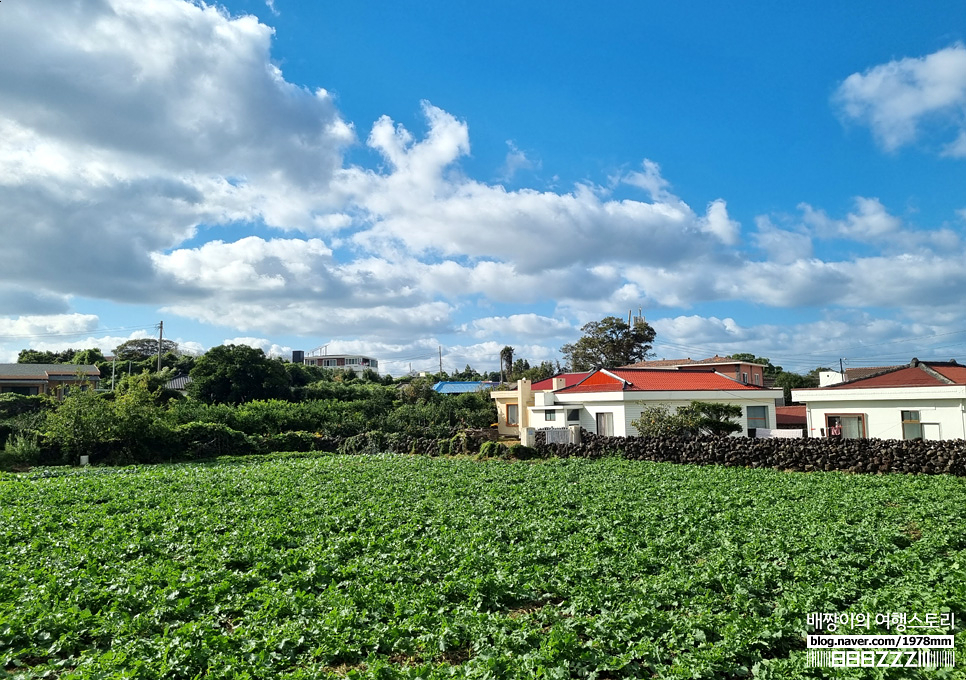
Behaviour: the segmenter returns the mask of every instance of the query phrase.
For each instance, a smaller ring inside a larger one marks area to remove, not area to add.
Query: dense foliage
[[[733,419],[741,417],[741,407],[737,405],[712,402],[693,401],[689,405],[680,407],[673,412],[665,405],[656,405],[643,408],[641,417],[631,422],[641,436],[654,437],[666,437],[696,435],[725,436],[741,430],[740,424]]]
[[[127,464],[137,462],[167,462],[232,452],[237,454],[279,450],[275,437],[293,432],[317,437],[319,446],[366,433],[412,437],[447,439],[463,428],[486,428],[496,420],[495,408],[487,393],[444,395],[435,392],[427,382],[417,382],[399,388],[375,382],[320,380],[298,388],[302,400],[260,399],[238,403],[208,403],[195,399],[171,399],[159,386],[158,374],[144,374],[132,379],[125,379],[114,393],[100,394],[90,390],[72,392],[62,402],[40,397],[0,394],[0,465],[9,469],[34,464],[76,464],[81,456],[89,456],[91,463]]]
[[[240,459],[231,463],[42,473],[0,480],[0,622],[0,665],[17,677],[102,678],[561,678],[819,678],[828,672],[804,667],[807,612],[966,612],[966,481],[948,477],[866,476],[604,461],[559,461],[531,464],[420,458],[344,456],[279,460]],[[953,677],[938,670],[886,675],[865,669],[836,677]]]
[[[262,350],[243,345],[228,344],[212,348],[196,361],[190,372],[192,381],[188,388],[189,395],[206,403],[231,403],[235,404],[261,399],[286,398],[290,393],[291,380],[281,361],[268,358]]]

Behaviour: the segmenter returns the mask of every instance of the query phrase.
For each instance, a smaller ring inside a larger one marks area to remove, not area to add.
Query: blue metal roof
[[[497,387],[499,383],[486,381],[441,381],[434,384],[433,389],[438,392],[444,394],[456,394],[476,392]]]

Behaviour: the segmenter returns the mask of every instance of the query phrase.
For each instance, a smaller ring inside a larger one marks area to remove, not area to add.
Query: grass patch
[[[966,617],[966,480],[941,476],[863,476],[600,460],[549,460],[537,465],[451,458],[312,456],[211,464],[88,470],[61,476],[3,476],[0,480],[0,603],[0,666],[23,677],[256,678],[377,677],[560,677],[813,678],[827,672],[804,666],[807,612],[953,612]],[[865,669],[852,677],[877,677]]]

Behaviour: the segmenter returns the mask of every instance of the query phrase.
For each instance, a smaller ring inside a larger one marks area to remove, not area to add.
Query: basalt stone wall
[[[671,437],[667,438],[633,437],[602,437],[582,430],[582,443],[574,445],[549,445],[538,442],[538,449],[544,456],[595,458],[618,455],[628,459],[692,464],[772,468],[799,471],[847,471],[857,473],[901,473],[966,475],[966,440],[943,441],[860,439],[761,439],[732,437],[718,438]]]

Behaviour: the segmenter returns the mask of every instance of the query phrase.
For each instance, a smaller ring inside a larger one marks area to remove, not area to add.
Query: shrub
[[[182,456],[189,458],[203,458],[227,455],[242,455],[253,453],[256,449],[253,443],[246,435],[220,423],[199,423],[195,422],[177,426],[174,430],[174,435],[177,452]]]
[[[386,451],[384,438],[384,434],[379,431],[373,431],[371,432],[366,432],[346,438],[338,448],[338,453],[343,454],[363,454],[374,455],[382,453]]]
[[[540,457],[539,451],[535,448],[523,445],[524,444],[516,443],[509,446],[509,454],[510,456],[519,460],[526,460]]]
[[[480,446],[477,458],[481,459],[494,458],[509,458],[510,450],[505,444],[498,442],[486,441]]]
[[[32,434],[15,434],[8,440],[0,453],[0,469],[9,471],[41,462],[42,450],[36,433]]]

